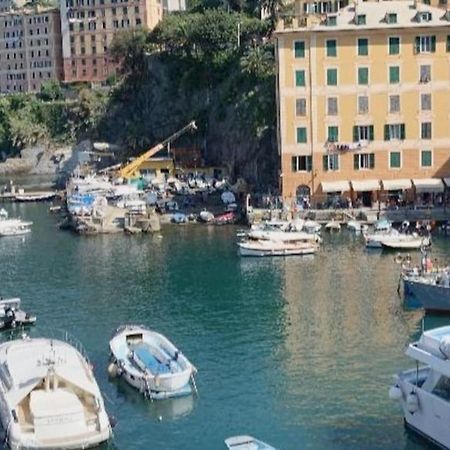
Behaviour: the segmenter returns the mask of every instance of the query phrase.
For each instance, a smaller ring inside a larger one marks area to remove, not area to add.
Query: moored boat
[[[36,322],[36,316],[30,315],[21,309],[21,302],[20,298],[9,298],[0,300],[0,330],[11,329],[22,326],[31,325]]]
[[[60,340],[43,338],[31,339],[25,336],[24,339],[6,342],[0,345],[0,419],[6,435],[5,442],[11,450],[77,449],[93,447],[108,440],[112,434],[109,419],[104,406],[103,399],[89,363],[85,357],[69,343]]]
[[[16,218],[9,218],[6,210],[2,209],[0,212],[0,237],[24,235],[31,232],[31,227],[33,223]]]
[[[409,344],[405,354],[415,361],[415,367],[401,372],[396,376],[394,384],[389,391],[390,399],[400,401],[403,411],[404,419],[407,426],[441,447],[450,448],[450,429],[447,425],[450,421],[450,325],[422,332],[419,341]]]
[[[196,369],[182,353],[163,335],[139,325],[126,325],[118,328],[110,341],[111,359],[112,361],[108,369],[109,373],[114,376],[122,376],[127,383],[139,390],[145,396],[151,399],[160,399],[188,395],[196,390],[194,376]]]
[[[266,443],[251,436],[245,435],[236,436],[230,437],[225,440],[226,447],[230,450],[276,450],[275,448]]]
[[[240,256],[252,256],[256,257],[273,256],[285,256],[308,255],[315,254],[317,247],[312,243],[293,241],[281,241],[259,240],[252,240],[250,239],[246,241],[238,243]]]
[[[330,231],[339,231],[341,230],[341,226],[340,223],[333,219],[324,226],[325,230]]]
[[[309,242],[320,242],[321,238],[317,234],[313,234],[301,231],[287,231],[265,230],[251,230],[248,234],[248,239],[259,240],[264,240],[280,242],[298,241]]]

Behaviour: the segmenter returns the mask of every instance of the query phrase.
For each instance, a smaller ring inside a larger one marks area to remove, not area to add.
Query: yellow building
[[[339,194],[360,199],[367,205],[377,196],[376,191],[413,188],[414,193],[443,191],[444,187],[441,178],[450,177],[450,12],[412,1],[358,2],[326,15],[310,15],[279,22],[276,30],[278,75],[277,80],[279,148],[282,168],[281,183],[284,198],[293,198],[310,193],[316,202],[323,201],[329,195]]]

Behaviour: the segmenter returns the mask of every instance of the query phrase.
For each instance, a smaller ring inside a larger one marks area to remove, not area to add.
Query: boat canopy
[[[416,192],[420,193],[424,192],[433,193],[443,192],[445,187],[441,179],[435,178],[427,178],[423,179],[413,179],[412,181],[416,189]]]
[[[383,189],[386,191],[395,190],[404,190],[409,189],[412,187],[412,183],[410,179],[395,179],[391,180],[382,180]]]
[[[380,190],[380,185],[379,180],[373,179],[368,179],[366,180],[359,180],[351,181],[352,187],[354,191],[360,192],[375,191]]]
[[[321,184],[323,193],[327,193],[340,192],[347,191],[350,189],[349,182],[347,181],[340,181],[326,182],[322,181]]]

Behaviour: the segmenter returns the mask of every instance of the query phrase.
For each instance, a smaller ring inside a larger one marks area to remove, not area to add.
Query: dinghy
[[[308,255],[315,254],[317,247],[315,244],[298,241],[287,241],[255,240],[250,239],[246,241],[238,243],[240,256],[252,256],[256,257],[273,256],[285,256]]]
[[[137,389],[146,397],[153,399],[160,399],[188,395],[196,390],[194,376],[196,369],[187,359],[165,336],[139,325],[126,325],[118,328],[114,334],[110,342],[111,358],[112,362],[108,369],[111,376],[122,376],[129,384]]]
[[[20,308],[21,304],[20,298],[11,298],[7,299],[0,300],[0,330],[11,329],[22,326],[31,325],[36,322],[36,317],[28,314]]]
[[[253,437],[245,435],[240,436],[236,436],[228,438],[224,441],[226,445],[229,450],[277,450],[268,444]]]

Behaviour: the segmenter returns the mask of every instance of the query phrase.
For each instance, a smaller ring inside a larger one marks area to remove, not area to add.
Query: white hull
[[[404,250],[411,249],[419,249],[424,245],[425,245],[422,239],[412,239],[410,240],[401,240],[397,241],[391,240],[385,240],[381,241],[381,243],[382,247],[392,249]]]
[[[252,230],[248,233],[248,238],[256,240],[263,240],[280,242],[297,241],[312,242],[316,242],[320,239],[316,234],[312,234],[304,232],[294,232],[274,231]]]
[[[191,393],[190,384],[191,379],[196,369],[187,359],[165,336],[140,326],[128,325],[118,329],[110,342],[110,348],[114,363],[120,375],[132,386],[150,398],[164,398]]]
[[[0,364],[3,369],[0,379],[0,417],[3,429],[7,431],[5,440],[11,450],[34,450],[77,449],[94,447],[108,440],[112,433],[111,428],[100,391],[87,360],[73,347],[65,342],[54,339],[26,339],[6,342],[0,346]]]
[[[24,228],[20,229],[21,228],[17,229],[0,229],[0,237],[20,236],[23,235],[29,234],[31,231],[32,230],[28,228]]]
[[[256,242],[247,241],[249,242],[239,243],[239,251],[241,256],[263,257],[268,256],[286,256],[309,255],[316,253],[316,247],[312,245],[301,243],[298,244],[292,243],[272,242],[266,241],[261,242],[255,241]]]

